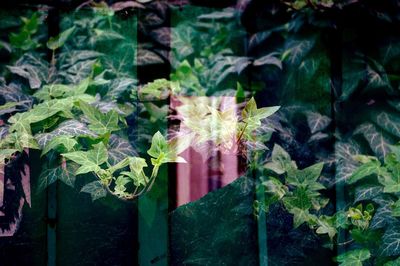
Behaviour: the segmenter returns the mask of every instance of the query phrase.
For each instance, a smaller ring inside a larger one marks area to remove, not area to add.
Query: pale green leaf
[[[50,38],[47,43],[47,47],[52,50],[55,50],[63,46],[70,36],[74,31],[75,30],[75,26],[74,26],[60,33],[58,36]]]
[[[342,254],[336,257],[336,259],[340,264],[338,265],[343,266],[362,266],[364,261],[368,260],[371,256],[370,250],[366,249],[358,249],[356,250],[352,250]]]
[[[105,134],[122,129],[118,126],[119,116],[117,112],[113,110],[105,114],[101,113],[98,109],[80,100],[79,105],[82,111],[88,119],[90,123],[89,128],[91,130],[98,134],[102,135]]]
[[[379,173],[380,166],[380,162],[378,161],[371,161],[364,164],[363,164],[354,171],[352,175],[348,178],[347,183],[352,184],[364,178],[365,177],[370,176],[370,175]]]
[[[162,134],[159,131],[153,135],[152,140],[151,146],[147,153],[154,158],[158,158],[161,156],[160,155],[164,154],[164,155],[168,153],[168,144],[166,140]]]
[[[104,187],[100,181],[94,181],[90,183],[89,183],[82,187],[81,192],[88,193],[91,195],[92,201],[105,197],[107,195],[107,191]]]
[[[42,152],[42,156],[49,152],[50,150],[54,150],[55,149],[59,146],[63,146],[65,148],[64,152],[70,152],[78,143],[76,140],[70,137],[66,136],[56,136],[50,141],[49,141],[43,149]]]

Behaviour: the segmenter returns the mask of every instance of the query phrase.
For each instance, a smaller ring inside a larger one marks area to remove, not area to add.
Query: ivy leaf
[[[93,146],[94,148],[90,150],[85,152],[83,151],[79,151],[61,154],[66,158],[80,165],[80,168],[76,171],[76,175],[83,174],[90,172],[96,172],[100,171],[100,167],[103,163],[107,162],[108,158],[107,150],[104,144],[101,142]]]
[[[38,89],[44,83],[50,82],[54,75],[49,75],[49,63],[43,59],[39,55],[32,53],[26,53],[12,66],[7,67],[12,73],[22,77],[28,80],[31,89]]]
[[[131,171],[129,172],[122,172],[121,174],[126,176],[133,180],[135,186],[137,186],[137,187],[141,185],[145,186],[147,184],[148,180],[148,179],[145,174],[143,169],[148,166],[145,160],[145,159],[138,157],[131,157],[133,158],[129,158],[129,167]]]
[[[380,163],[378,160],[374,160],[363,164],[355,170],[353,174],[348,178],[347,182],[350,184],[352,184],[364,178],[373,174],[378,174],[380,169],[381,164]]]
[[[50,100],[54,98],[61,98],[68,93],[71,89],[72,88],[68,85],[60,84],[53,84],[49,85],[45,85],[35,93],[34,96],[38,99],[42,101]]]
[[[156,52],[146,49],[140,48],[138,49],[137,60],[137,65],[140,66],[156,64],[160,64],[164,63],[164,61],[160,55],[159,56]]]
[[[356,203],[360,201],[371,200],[376,197],[380,195],[383,191],[383,187],[381,186],[371,186],[368,185],[364,186],[357,186],[355,189],[355,198],[354,203]]]
[[[390,114],[386,112],[381,112],[373,117],[374,121],[381,127],[388,132],[392,134],[397,137],[400,137],[400,118],[396,115]]]
[[[18,102],[22,104],[18,107],[20,111],[25,111],[31,109],[33,102],[33,97],[24,93],[20,87],[13,84],[14,85],[2,86],[0,88],[0,95],[4,100],[6,102]]]
[[[139,92],[139,99],[142,100],[146,99],[147,101],[149,96],[152,97],[149,99],[154,99],[159,100],[164,99],[168,97],[170,93],[171,81],[169,81],[165,79],[157,79],[150,83],[149,83],[142,87],[142,88]]]
[[[361,150],[356,142],[350,141],[352,142],[339,142],[335,144],[335,156],[337,159],[337,169],[335,177],[336,182],[340,182],[345,181],[352,175],[358,164],[353,157],[356,155],[361,153]]]
[[[74,31],[75,30],[75,26],[72,27],[60,33],[58,36],[49,38],[48,42],[47,43],[47,47],[51,50],[55,50],[63,46],[70,36]]]
[[[291,210],[295,208],[297,209],[304,210],[309,210],[312,206],[311,200],[309,196],[309,194],[307,190],[303,188],[298,188],[294,191],[292,196],[288,196],[283,199],[285,206],[288,210]]]
[[[107,92],[105,99],[109,99],[114,100],[118,99],[123,96],[125,92],[131,91],[135,86],[137,84],[137,80],[129,78],[116,78],[118,79],[113,79],[110,84],[109,89]]]
[[[369,144],[372,150],[377,154],[380,159],[384,159],[389,152],[390,154],[390,146],[393,142],[392,140],[374,125],[370,123],[365,123],[360,126],[355,130],[355,134],[362,134]]]
[[[98,134],[102,135],[113,132],[113,131],[117,131],[121,129],[118,124],[119,116],[117,112],[113,110],[105,114],[102,113],[94,107],[89,104],[79,100],[79,105],[82,111],[88,119],[90,123],[89,128],[91,130]]]
[[[342,254],[336,257],[336,259],[340,264],[338,265],[343,266],[363,266],[363,262],[367,260],[371,257],[371,252],[367,249],[359,249],[355,250],[352,250]]]
[[[8,70],[12,73],[22,77],[29,80],[29,85],[32,89],[36,89],[40,88],[41,84],[41,81],[39,76],[35,68],[29,65],[23,65],[19,66],[7,66]]]
[[[306,112],[306,116],[308,125],[310,129],[311,134],[313,134],[315,133],[323,130],[326,129],[331,122],[331,118],[328,117],[314,112]]]
[[[18,151],[17,149],[2,149],[4,148],[0,149],[0,166],[1,168],[4,163],[5,159],[9,159],[12,155]]]
[[[137,155],[137,153],[132,146],[128,141],[114,134],[110,136],[108,152],[109,158],[109,162],[111,165],[115,165],[117,163],[121,161],[125,158]]]
[[[107,195],[107,191],[104,187],[100,181],[94,181],[90,183],[89,183],[82,187],[81,192],[88,193],[91,195],[92,201],[105,197]]]
[[[127,185],[130,181],[131,180],[127,177],[122,175],[116,179],[115,184],[114,193],[119,196],[125,196],[127,194],[126,189],[126,183]]]
[[[382,238],[381,251],[381,255],[384,256],[399,256],[400,254],[400,228],[397,224],[397,226],[393,226],[388,228],[385,232]]]
[[[300,64],[300,63],[304,57],[313,47],[315,43],[315,39],[308,39],[304,40],[292,40],[287,43],[286,48],[282,55],[282,61],[288,60],[287,61],[292,65],[296,65]]]
[[[400,217],[400,199],[396,201],[392,206],[392,215],[396,217]]]
[[[108,30],[94,29],[95,34],[95,38],[96,42],[107,41],[124,40],[125,38],[117,32],[116,31]]]
[[[335,221],[334,217],[322,216],[318,218],[317,224],[318,222],[318,227],[316,231],[317,234],[328,234],[331,240],[337,233],[337,231],[335,227]]]
[[[378,208],[371,221],[370,226],[371,229],[376,229],[388,227],[398,222],[396,218],[392,216],[392,209],[389,203]]]
[[[274,65],[280,69],[282,69],[282,64],[281,60],[276,57],[276,53],[272,53],[261,57],[255,60],[254,60],[253,64],[254,66],[269,65]]]
[[[158,166],[164,163],[171,162],[182,162],[182,163],[186,162],[183,158],[178,156],[176,152],[178,148],[181,149],[180,145],[177,143],[173,142],[172,145],[178,145],[178,146],[171,146],[160,132],[158,131],[157,133],[153,135],[152,139],[152,143],[150,148],[147,152],[149,155],[153,157],[152,160],[153,165],[158,165]],[[181,144],[187,144],[186,140]]]
[[[168,144],[166,140],[162,134],[158,131],[153,135],[151,146],[147,153],[154,158],[159,158],[162,156],[166,155],[168,152]]]
[[[43,170],[39,176],[38,192],[44,191],[43,190],[47,187],[53,183],[56,182],[61,171],[60,172],[60,167],[55,167],[57,168],[45,169]]]
[[[294,228],[296,228],[303,224],[312,220],[315,220],[316,216],[309,213],[309,212],[310,211],[297,208],[293,208],[287,211],[289,211],[294,216],[293,219],[293,224]]]
[[[41,173],[39,177],[38,192],[42,191],[48,186],[55,182],[55,181],[60,180],[69,186],[74,187],[75,182],[76,178],[75,172],[77,168],[77,165],[73,163],[65,163],[67,164],[62,164],[54,168],[45,168]]]
[[[30,110],[26,112],[22,113],[18,113],[11,117],[8,121],[12,124],[10,127],[10,132],[18,132],[22,133],[31,134],[31,124],[40,122],[60,112],[64,113],[69,112],[73,105],[75,98],[66,98],[64,99],[57,99],[44,102],[35,106]]]
[[[314,190],[324,189],[324,187],[320,184],[319,186],[316,181],[319,177],[321,174],[324,164],[324,163],[321,162],[308,167],[301,170],[295,169],[297,170],[289,171],[288,173],[287,180],[291,185],[300,186],[306,186]]]
[[[261,125],[261,120],[272,115],[273,114],[280,108],[279,106],[267,107],[259,108],[258,110],[257,105],[255,99],[252,97],[247,103],[245,107],[242,112],[243,122],[247,123],[247,127],[249,131],[251,131],[257,128]]]
[[[297,169],[296,163],[295,162],[291,160],[290,156],[282,147],[277,144],[274,144],[274,145],[271,158],[272,162],[268,162],[268,163],[264,165],[264,167],[273,171],[278,174],[282,174],[293,169]]]
[[[68,120],[64,122],[63,122],[54,130],[52,132],[39,134],[35,135],[35,137],[41,147],[45,147],[49,141],[58,136],[75,137],[85,136],[92,137],[96,137],[97,135],[93,132],[88,129],[86,125],[76,120]]]
[[[20,104],[17,102],[8,102],[0,106],[0,116],[6,114],[12,113],[16,111],[17,109],[16,107]]]
[[[19,151],[21,151],[25,149],[25,148],[36,149],[40,149],[40,148],[35,139],[31,134],[29,134],[22,132],[15,132],[8,134],[3,140],[3,144],[7,145],[11,145],[11,146]]]
[[[139,174],[143,172],[143,168],[147,167],[148,166],[145,160],[145,159],[138,157],[132,157],[131,159],[130,157],[130,161],[129,165],[131,170],[132,171],[136,174]]]
[[[384,192],[387,193],[396,193],[400,191],[400,164],[397,164],[392,167],[391,168],[389,173],[385,173],[382,177],[379,178],[379,182],[383,185],[384,185]]]
[[[66,136],[59,136],[55,137],[44,146],[42,152],[42,156],[49,152],[51,150],[53,150],[62,145],[65,149],[64,152],[70,152],[78,143],[76,140],[70,137]]]

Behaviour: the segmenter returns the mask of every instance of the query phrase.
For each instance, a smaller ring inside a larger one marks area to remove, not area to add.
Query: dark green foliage
[[[258,253],[256,224],[252,214],[253,197],[254,185],[253,181],[245,177],[242,177],[231,184],[215,192],[210,193],[198,201],[186,205],[174,211],[171,215],[172,230],[171,235],[171,261],[172,265],[255,265],[258,263]]]

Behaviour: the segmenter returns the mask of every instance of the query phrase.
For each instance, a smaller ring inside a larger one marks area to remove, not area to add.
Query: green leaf
[[[3,139],[3,143],[7,145],[13,149],[15,148],[19,151],[21,151],[26,148],[35,149],[40,149],[40,148],[35,139],[32,135],[22,132],[16,132],[9,134]]]
[[[385,232],[382,238],[381,251],[381,255],[384,256],[399,256],[400,254],[400,227],[398,226],[390,226]]]
[[[393,204],[392,209],[392,215],[396,217],[400,217],[400,199],[398,200]]]
[[[279,198],[277,199],[282,199],[286,194],[288,192],[288,188],[284,185],[277,179],[272,177],[269,177],[269,180],[263,182],[262,185],[265,187],[265,191],[266,193],[270,193],[275,195]]]
[[[278,106],[258,108],[254,98],[251,98],[247,103],[245,107],[242,112],[242,114],[243,120],[249,124],[248,127],[252,128],[257,127],[261,125],[261,120],[272,115],[273,114],[277,111],[278,111],[280,107]]]
[[[236,98],[236,102],[239,103],[243,102],[245,98],[245,92],[242,86],[238,81],[237,83],[237,87],[235,96]]]
[[[152,140],[151,146],[147,153],[154,158],[160,158],[161,156],[165,156],[168,152],[168,144],[166,140],[162,134],[158,131],[153,135]]]
[[[400,257],[396,259],[385,263],[383,266],[399,266],[400,264]]]
[[[75,172],[78,166],[73,163],[67,163],[58,166],[54,168],[45,168],[41,173],[39,177],[38,191],[40,192],[42,191],[48,186],[58,180],[60,180],[69,186],[74,187],[76,178]]]
[[[142,173],[138,175],[133,172],[129,172],[125,171],[120,173],[122,174],[121,175],[125,176],[131,179],[136,187],[142,186],[140,185],[146,186],[148,182],[148,178],[146,177],[144,173]]]
[[[387,193],[395,193],[400,192],[400,164],[395,164],[392,168],[391,166],[390,172],[386,173],[381,177],[378,179],[380,183],[384,186],[384,192]]]
[[[0,115],[2,115],[14,112],[18,109],[16,107],[20,104],[17,102],[8,102],[0,106]]]
[[[350,232],[351,236],[357,243],[362,245],[365,246],[373,248],[378,243],[379,243],[382,237],[382,233],[377,230],[370,230],[356,229],[352,229]]]
[[[317,234],[328,234],[331,240],[337,233],[337,231],[335,227],[335,221],[334,217],[322,216],[318,218],[317,224],[318,222],[318,227],[316,231]]]
[[[0,149],[0,166],[3,165],[6,159],[10,159],[11,156],[19,150],[15,149],[2,149],[4,148]]]
[[[10,127],[10,132],[18,132],[22,133],[31,134],[31,124],[40,122],[45,120],[49,118],[58,113],[62,113],[69,112],[73,106],[74,100],[76,99],[70,97],[65,99],[57,99],[44,102],[35,106],[30,110],[26,112],[22,113],[18,113],[11,117],[8,121],[12,124]]]
[[[114,165],[119,162],[126,158],[131,157],[137,155],[137,153],[128,140],[126,140],[118,136],[113,134],[110,138],[108,146],[109,164]]]
[[[81,136],[90,137],[94,137],[98,136],[88,129],[86,125],[76,120],[68,120],[63,122],[56,128],[56,129],[49,133],[44,133],[35,135],[35,137],[41,147],[43,147],[47,145],[47,143],[57,136],[78,137],[83,137]]]
[[[295,169],[297,170],[290,171],[288,174],[287,180],[290,184],[298,186],[306,185],[310,185],[317,181],[317,180],[321,174],[324,165],[325,164],[321,162],[310,166],[301,170]]]
[[[368,260],[371,256],[370,250],[366,249],[358,249],[356,250],[352,250],[342,254],[336,257],[336,259],[340,264],[338,265],[343,266],[362,266],[364,261]]]
[[[101,198],[106,196],[107,195],[107,191],[104,187],[100,181],[94,181],[90,183],[89,183],[82,187],[81,192],[88,193],[91,195],[92,201],[94,201]]]
[[[294,191],[292,196],[286,196],[283,200],[285,207],[289,210],[296,208],[302,210],[309,210],[312,206],[311,200],[309,196],[309,194],[307,190],[303,188],[298,188]]]
[[[296,228],[303,224],[316,219],[316,216],[311,214],[310,214],[308,210],[304,210],[296,208],[294,208],[288,211],[294,215],[293,225],[295,229]]]
[[[79,105],[82,111],[88,119],[90,123],[89,128],[91,130],[98,134],[102,135],[116,131],[121,129],[118,124],[119,118],[119,114],[113,110],[105,114],[102,113],[94,107],[82,101],[79,101]]]
[[[159,100],[167,98],[170,94],[171,83],[172,82],[165,79],[157,79],[152,82],[149,83],[142,87],[142,88],[139,92],[139,99],[142,100],[146,99],[147,100],[151,100],[149,99],[155,100]]]
[[[127,185],[130,181],[130,179],[128,177],[124,176],[119,176],[115,182],[115,186],[114,191],[115,194],[121,197],[125,196],[129,193],[126,192],[126,183]]]
[[[124,36],[120,35],[118,32],[110,30],[108,30],[94,29],[95,34],[95,38],[96,42],[105,41],[121,40],[125,39]]]
[[[364,178],[373,174],[378,174],[380,171],[380,167],[381,165],[379,161],[371,161],[364,164],[363,164],[355,170],[353,174],[348,178],[347,183],[352,184]]]
[[[147,167],[148,166],[145,160],[145,159],[138,157],[132,157],[129,162],[130,170],[136,174],[137,175],[143,173],[143,168]]]
[[[100,165],[108,161],[108,155],[107,150],[104,144],[101,142],[93,146],[93,149],[85,152],[83,151],[79,151],[61,154],[66,158],[82,166],[77,170],[76,175],[82,174],[90,172],[94,172],[96,173],[100,171]]]
[[[294,169],[298,169],[295,162],[291,160],[290,156],[282,147],[277,144],[274,144],[274,145],[271,158],[272,162],[268,162],[268,163],[264,165],[264,167],[273,171],[278,174],[282,174],[286,172],[290,171]]]
[[[70,137],[66,136],[56,136],[58,137],[54,137],[51,141],[50,140],[47,144],[43,149],[42,152],[42,156],[49,152],[51,150],[55,150],[58,146],[62,146],[66,149],[63,150],[63,152],[70,152],[78,143],[76,140]]]
[[[70,36],[74,31],[75,30],[75,26],[72,27],[62,32],[56,37],[52,37],[48,40],[47,45],[48,48],[52,50],[55,50],[63,46]]]

